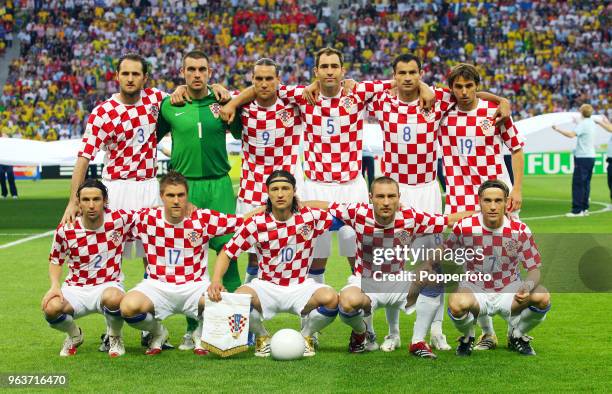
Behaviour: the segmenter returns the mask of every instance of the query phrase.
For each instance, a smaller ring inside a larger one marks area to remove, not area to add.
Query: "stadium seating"
[[[425,59],[425,82],[442,84],[450,66],[459,61],[478,64],[484,77],[483,88],[510,98],[514,104],[515,120],[547,112],[575,110],[582,102],[589,101],[600,112],[610,111],[610,59],[612,52],[606,21],[610,10],[587,2],[505,1],[469,5],[436,1],[409,4],[380,1],[362,7],[359,2],[344,2],[338,11],[338,19],[331,17],[331,9],[324,3],[314,1],[276,0],[141,1],[137,2],[101,0],[41,1],[15,1],[16,38],[21,42],[21,56],[13,61],[0,100],[0,132],[13,136],[44,140],[78,137],[82,132],[86,116],[95,104],[117,90],[113,77],[113,59],[128,51],[137,51],[145,55],[152,66],[151,84],[169,92],[180,82],[179,71],[182,53],[199,47],[211,55],[214,81],[233,88],[243,88],[250,83],[248,71],[255,60],[266,55],[281,63],[281,80],[288,84],[308,82],[312,78],[313,51],[325,45],[338,46],[344,53],[349,76],[357,80],[391,78],[391,59],[403,52],[413,52]],[[14,17],[5,7],[4,20]],[[132,8],[127,3],[141,4]],[[99,4],[93,7],[80,4]]]

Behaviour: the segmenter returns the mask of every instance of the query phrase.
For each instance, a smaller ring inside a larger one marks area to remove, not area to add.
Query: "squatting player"
[[[229,214],[235,214],[234,192],[229,174],[230,167],[226,146],[226,130],[229,129],[236,139],[240,137],[242,128],[239,120],[229,125],[220,118],[220,104],[213,91],[207,85],[212,72],[206,54],[201,51],[190,51],[182,58],[181,76],[185,77],[186,91],[191,100],[180,106],[172,106],[170,97],[165,98],[161,105],[161,112],[157,127],[157,139],[160,140],[166,133],[171,132],[172,142],[171,164],[173,169],[186,177],[189,188],[189,201],[199,208],[206,208]],[[224,285],[233,292],[240,284],[240,279],[236,262],[234,260],[224,278]],[[197,321],[188,319],[188,328],[179,349],[183,350],[192,349],[194,345],[193,331],[197,328]],[[231,233],[226,236],[210,239],[210,247],[218,253],[225,243],[231,238]]]
[[[296,179],[285,170],[276,170],[266,180],[268,196],[266,212],[258,214],[247,220],[217,258],[214,274],[208,293],[211,300],[216,301],[220,300],[220,293],[223,289],[220,280],[227,267],[229,260],[254,247],[259,261],[259,272],[257,278],[239,288],[236,292],[252,296],[252,307],[250,325],[250,331],[256,334],[256,356],[267,357],[270,353],[270,337],[261,320],[269,320],[279,312],[290,312],[304,317],[301,332],[305,339],[305,349],[304,356],[315,356],[315,350],[312,335],[332,323],[338,312],[338,295],[332,288],[307,277],[312,260],[314,240],[332,226],[333,218],[327,211],[305,207],[299,208],[295,196]]]
[[[456,327],[462,334],[456,352],[458,356],[470,356],[474,342],[474,320],[476,316],[500,314],[509,323],[508,348],[524,355],[536,355],[530,343],[531,337],[526,335],[544,320],[551,306],[549,292],[540,285],[540,272],[541,258],[528,226],[517,219],[505,215],[510,192],[506,183],[499,180],[486,180],[478,189],[480,213],[463,219],[455,224],[452,233],[447,242],[448,248],[481,249],[484,258],[467,259],[464,270],[491,275],[491,280],[461,282],[456,292],[450,296],[448,313]],[[520,264],[528,271],[526,277],[523,281],[520,276]]]
[[[377,264],[373,258],[378,248],[391,249],[399,245],[406,245],[415,249],[423,239],[418,234],[441,234],[448,225],[452,225],[459,219],[472,213],[457,213],[449,215],[423,213],[413,208],[400,208],[400,191],[398,183],[391,178],[383,176],[373,180],[370,196],[371,203],[353,203],[345,204],[309,201],[304,204],[327,208],[334,217],[355,229],[357,236],[357,250],[354,274],[349,277],[348,283],[342,290],[339,297],[339,311],[340,319],[352,328],[348,352],[358,353],[366,350],[367,323],[363,317],[374,312],[375,308],[403,309],[407,306],[410,283],[399,282],[391,286],[383,285],[376,291],[362,291],[362,278],[368,280],[377,279],[373,272],[400,273],[404,271],[405,260],[396,258]],[[410,344],[409,351],[414,355],[425,358],[436,358],[424,339]],[[400,345],[398,336],[396,340],[385,339],[382,350],[391,351]],[[436,245],[423,245],[428,248]],[[424,311],[417,309],[417,314]]]
[[[242,224],[242,218],[207,209],[199,209],[187,218],[188,182],[181,174],[171,171],[160,179],[161,198],[163,202],[163,208],[145,208],[135,214],[132,235],[142,241],[147,257],[147,277],[125,295],[121,303],[121,313],[127,323],[133,327],[150,332],[152,336],[146,354],[153,355],[160,353],[163,345],[168,336],[168,331],[160,322],[174,313],[180,313],[200,321],[197,331],[201,331],[201,315],[204,303],[203,295],[209,284],[207,267],[208,259],[208,243],[211,238],[234,232],[237,227]],[[194,354],[204,355],[208,352],[202,348],[199,339],[200,335],[196,331]]]
[[[424,109],[418,105],[422,73],[420,58],[409,54],[401,54],[393,60],[393,68],[397,94],[387,91],[377,93],[371,101],[369,108],[381,127],[384,139],[383,146],[384,150],[382,174],[398,181],[402,205],[430,213],[442,213],[442,203],[439,185],[436,179],[438,140],[440,121],[455,104],[455,99],[449,90],[435,88],[435,102],[431,109]],[[442,287],[427,287],[416,303],[417,317],[414,327],[413,343],[423,342],[431,325],[431,343],[434,348],[442,350],[450,350],[442,330],[442,321],[444,314],[444,296]],[[389,335],[384,339],[387,343],[380,347],[384,350],[391,349],[399,339],[399,309],[392,316],[391,309],[386,309],[389,326]],[[485,92],[476,92],[478,97],[500,103],[500,116],[509,116],[509,105],[506,100]],[[441,241],[441,235],[436,238]]]
[[[109,339],[109,347],[108,354],[112,357],[118,357],[125,353],[121,332],[123,324],[119,309],[120,303],[124,295],[121,266],[124,243],[128,237],[132,226],[132,214],[122,210],[112,211],[106,208],[108,201],[107,189],[100,180],[87,179],[77,188],[76,193],[82,215],[76,218],[72,224],[60,224],[56,229],[49,259],[49,275],[51,282],[51,287],[42,300],[42,307],[46,319],[51,327],[67,334],[59,356],[71,356],[76,354],[78,348],[83,342],[83,333],[73,320],[92,313],[101,313],[105,317]],[[69,273],[64,284],[60,286],[60,277],[62,273],[62,265],[68,263]]]
[[[496,103],[476,96],[480,81],[480,76],[474,65],[460,64],[452,68],[446,80],[458,104],[441,120],[439,141],[441,146],[447,185],[445,211],[447,213],[479,209],[477,188],[485,181],[491,179],[499,179],[506,183],[511,190],[507,200],[507,213],[517,215],[522,203],[522,183],[524,162],[523,143],[510,117],[505,118],[503,122],[494,123],[494,115],[499,107]],[[484,331],[476,347],[480,350],[493,349],[498,343],[490,317],[484,316],[478,321]],[[509,179],[503,157],[502,143],[508,148],[512,155],[512,167],[514,175],[514,186]]]

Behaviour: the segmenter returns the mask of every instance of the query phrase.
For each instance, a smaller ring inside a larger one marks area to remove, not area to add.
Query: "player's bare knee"
[[[537,286],[534,290],[530,295],[530,303],[539,309],[543,309],[547,308],[550,304],[550,294],[547,289],[542,286]]]
[[[362,298],[360,293],[349,291],[345,291],[340,294],[339,301],[339,305],[342,310],[347,313],[353,312],[355,310],[362,308]]]
[[[324,288],[317,291],[317,300],[319,304],[325,306],[326,308],[333,309],[337,308],[338,304],[338,295],[333,289],[329,288]]]
[[[470,298],[464,293],[454,293],[450,295],[448,303],[450,311],[453,316],[458,317],[462,316],[469,311],[472,306]]]
[[[139,296],[133,293],[129,293],[123,297],[120,304],[120,308],[122,317],[132,317],[141,313],[142,313],[142,304],[141,300]]]
[[[45,315],[48,319],[53,319],[59,317],[63,312],[64,314],[63,307],[63,303],[61,302],[59,297],[55,297],[48,302],[44,308],[43,311]]]
[[[122,300],[125,294],[121,290],[114,288],[109,288],[103,293],[102,298],[102,305],[106,307],[111,310],[115,310],[119,309]]]

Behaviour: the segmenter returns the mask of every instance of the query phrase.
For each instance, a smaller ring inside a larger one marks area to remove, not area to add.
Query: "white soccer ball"
[[[271,354],[272,358],[276,360],[286,361],[289,360],[295,360],[303,357],[305,349],[305,342],[303,336],[298,331],[291,329],[281,329],[272,336],[270,344]]]

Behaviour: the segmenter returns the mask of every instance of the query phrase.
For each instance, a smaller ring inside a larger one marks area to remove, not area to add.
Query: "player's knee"
[[[448,304],[451,314],[456,317],[460,317],[469,311],[471,304],[469,298],[464,295],[466,294],[459,293],[455,293],[450,295]]]
[[[63,305],[59,298],[60,297],[55,297],[48,302],[44,308],[43,311],[47,319],[53,319],[59,317],[63,312]]]
[[[550,304],[550,294],[547,289],[541,286],[539,286],[530,294],[531,304],[539,309],[543,309],[547,308]]]
[[[251,267],[256,267],[258,266],[257,255],[253,253],[249,253],[248,258],[248,266]]]
[[[340,294],[339,301],[339,305],[341,309],[345,312],[349,313],[353,311],[362,307],[360,294],[356,294],[353,292],[344,292]]]
[[[120,303],[120,308],[122,317],[132,317],[140,313],[141,313],[141,303],[138,297],[128,293],[128,294],[124,296]]]
[[[338,305],[338,294],[334,290],[327,288],[320,290],[320,294],[318,295],[318,299],[319,303],[327,308],[335,309]]]
[[[117,289],[109,289],[104,292],[102,299],[102,304],[111,310],[115,310],[119,309],[122,300],[124,296],[124,293]]]

